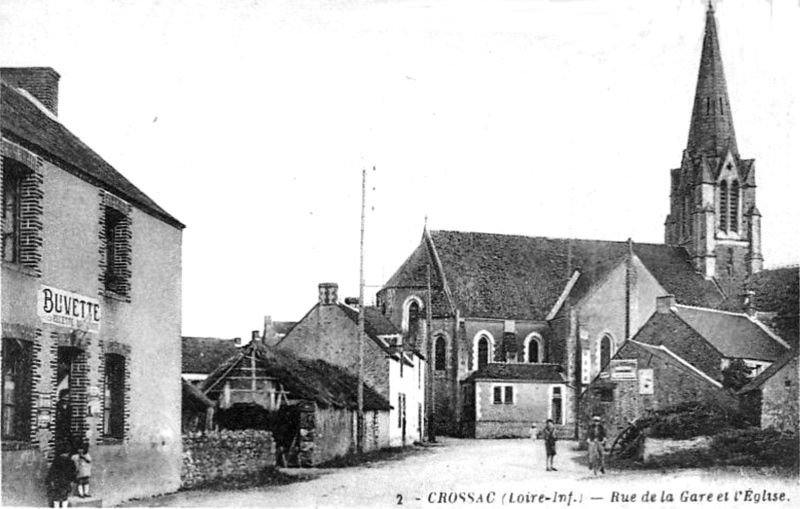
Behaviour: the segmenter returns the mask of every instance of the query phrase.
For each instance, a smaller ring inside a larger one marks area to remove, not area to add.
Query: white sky
[[[268,313],[276,320],[299,320],[316,301],[319,281],[339,282],[341,297],[358,295],[360,185],[361,169],[370,167],[366,265],[369,300],[418,244],[427,213],[429,228],[549,236],[661,242],[668,203],[669,170],[679,165],[687,138],[706,8],[703,0],[625,0],[213,1],[4,0],[0,5],[0,66],[51,66],[60,73],[60,121],[185,225],[183,252],[183,334],[247,338]],[[799,262],[798,164],[791,147],[800,147],[800,7],[797,0],[717,0],[721,46],[741,156],[756,159],[759,208],[763,215],[763,247],[767,267]]]

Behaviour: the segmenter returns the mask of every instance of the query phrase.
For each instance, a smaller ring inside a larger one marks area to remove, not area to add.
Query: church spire
[[[709,1],[695,97],[687,146],[687,151],[692,155],[705,155],[709,157],[723,157],[729,148],[737,156],[738,151],[719,44],[713,6]]]

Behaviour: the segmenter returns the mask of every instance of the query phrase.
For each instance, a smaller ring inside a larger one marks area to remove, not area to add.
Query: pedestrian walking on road
[[[545,443],[546,455],[546,471],[554,471],[558,470],[554,466],[554,458],[556,454],[556,441],[555,428],[552,419],[547,419],[545,427],[543,431],[543,439]]]
[[[598,466],[601,473],[605,474],[604,450],[606,439],[606,432],[602,424],[599,416],[594,416],[590,425],[587,431],[587,438],[589,454],[589,468],[597,475]]]

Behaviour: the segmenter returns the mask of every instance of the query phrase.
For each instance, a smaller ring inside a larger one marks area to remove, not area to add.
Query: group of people
[[[596,473],[598,469],[601,473],[605,474],[605,462],[604,451],[606,440],[606,432],[599,416],[593,416],[592,420],[587,430],[586,437],[588,446],[589,462],[589,469]],[[547,419],[544,429],[542,430],[541,437],[545,445],[546,457],[546,471],[557,471],[554,465],[554,461],[556,454],[556,445],[557,439],[555,426],[552,419]],[[531,427],[531,438],[534,439],[538,438],[535,423]]]
[[[92,458],[89,453],[89,443],[83,440],[78,445],[74,445],[69,442],[58,444],[53,462],[48,473],[47,481],[48,495],[54,507],[67,507],[67,501],[73,490],[77,491],[77,496],[83,498],[89,498],[89,482],[91,475]]]

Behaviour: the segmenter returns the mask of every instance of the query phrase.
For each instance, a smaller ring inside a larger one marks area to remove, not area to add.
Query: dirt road
[[[575,451],[575,442],[559,441],[555,472],[545,471],[544,447],[541,441],[519,440],[473,440],[444,438],[435,445],[398,460],[377,462],[349,468],[304,471],[316,475],[316,479],[287,485],[222,492],[199,491],[180,493],[133,504],[142,506],[183,507],[383,507],[392,506],[417,507],[492,506],[507,505],[553,507],[639,507],[646,497],[648,507],[671,506],[670,502],[684,506],[747,507],[755,504],[755,498],[759,498],[758,507],[792,507],[800,499],[797,484],[766,478],[752,478],[740,472],[712,472],[685,470],[662,473],[651,471],[617,472],[610,468],[605,476],[594,477],[586,467],[585,452]],[[771,502],[768,498],[780,498],[782,492],[785,500]]]

